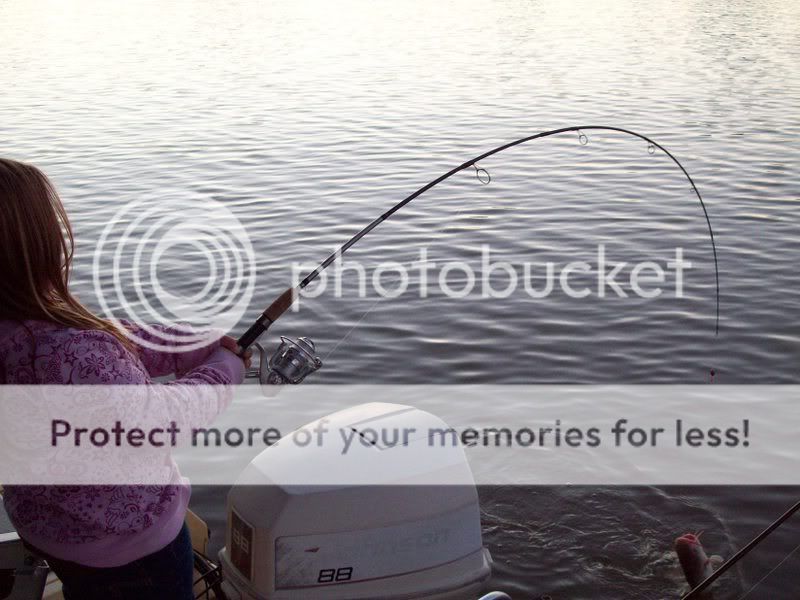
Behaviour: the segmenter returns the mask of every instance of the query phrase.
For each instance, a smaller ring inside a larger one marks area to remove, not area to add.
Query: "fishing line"
[[[699,598],[701,593],[706,589],[735,564],[752,550],[793,515],[800,510],[800,501],[798,501],[782,515],[768,527],[743,547],[708,577],[682,597],[681,600],[690,600]]]
[[[788,554],[774,567],[743,595],[738,600],[744,600],[748,596],[784,564],[800,549],[800,544],[799,544]]]
[[[609,131],[623,133],[640,139],[648,143],[648,153],[654,154],[656,149],[660,150],[678,166],[689,182],[701,205],[708,229],[714,258],[716,297],[715,335],[719,334],[719,315],[720,307],[718,259],[713,231],[706,206],[698,189],[688,172],[676,157],[661,145],[648,137],[633,131],[619,127],[590,125],[560,128],[531,135],[499,146],[463,163],[424,185],[379,216],[354,235],[322,262],[317,268],[312,271],[295,287],[290,287],[277,297],[263,313],[239,339],[238,344],[243,351],[255,342],[295,301],[303,289],[318,277],[321,272],[342,256],[362,238],[413,200],[440,183],[463,170],[473,168],[480,183],[489,184],[492,178],[486,170],[477,165],[480,161],[510,148],[535,140],[569,132],[577,133],[580,145],[588,144],[588,137],[585,131]]]

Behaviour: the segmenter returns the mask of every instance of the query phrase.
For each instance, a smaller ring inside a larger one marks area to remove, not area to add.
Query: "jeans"
[[[188,529],[185,524],[176,538],[163,549],[123,566],[107,568],[88,567],[67,561],[48,559],[49,565],[63,583],[64,600],[194,600],[193,585],[193,555],[190,536]]]

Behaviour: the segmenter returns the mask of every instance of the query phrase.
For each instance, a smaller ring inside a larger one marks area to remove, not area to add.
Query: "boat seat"
[[[2,495],[0,495],[0,599],[40,600],[43,596],[49,568],[44,566],[41,560],[31,554],[25,547],[13,527],[3,505]]]

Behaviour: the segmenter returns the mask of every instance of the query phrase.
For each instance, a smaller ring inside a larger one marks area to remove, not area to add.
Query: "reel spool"
[[[307,376],[322,368],[322,361],[316,354],[314,341],[306,337],[301,337],[295,340],[281,335],[281,342],[271,357],[259,343],[254,344],[260,352],[259,369],[252,375],[257,376],[262,385],[295,385],[301,383]]]

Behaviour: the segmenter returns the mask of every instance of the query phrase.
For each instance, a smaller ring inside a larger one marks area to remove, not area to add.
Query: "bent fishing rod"
[[[751,551],[785,522],[800,510],[800,501],[798,501],[763,531],[744,546],[703,581],[680,598],[680,600],[699,600],[702,596],[702,592],[710,586],[720,577]],[[771,571],[766,575],[768,576],[784,563],[798,548],[796,548],[788,555]],[[762,582],[760,582],[748,591],[751,591]]]
[[[542,132],[505,143],[461,164],[419,188],[368,224],[329,256],[315,269],[306,275],[297,286],[288,288],[273,301],[237,342],[242,352],[248,349],[296,300],[303,289],[318,277],[320,273],[348,251],[355,244],[374,229],[412,201],[432,188],[461,171],[472,168],[481,183],[487,184],[492,180],[488,172],[477,165],[480,161],[508,149],[531,141],[569,132],[577,132],[579,141],[583,145],[589,143],[585,131],[608,131],[622,133],[645,141],[648,145],[648,152],[653,155],[656,149],[660,150],[676,164],[686,177],[699,201],[706,221],[712,248],[715,268],[716,306],[715,335],[719,334],[719,312],[720,308],[718,259],[712,226],[706,206],[694,181],[679,160],[663,146],[646,136],[624,128],[609,126],[572,126]]]

